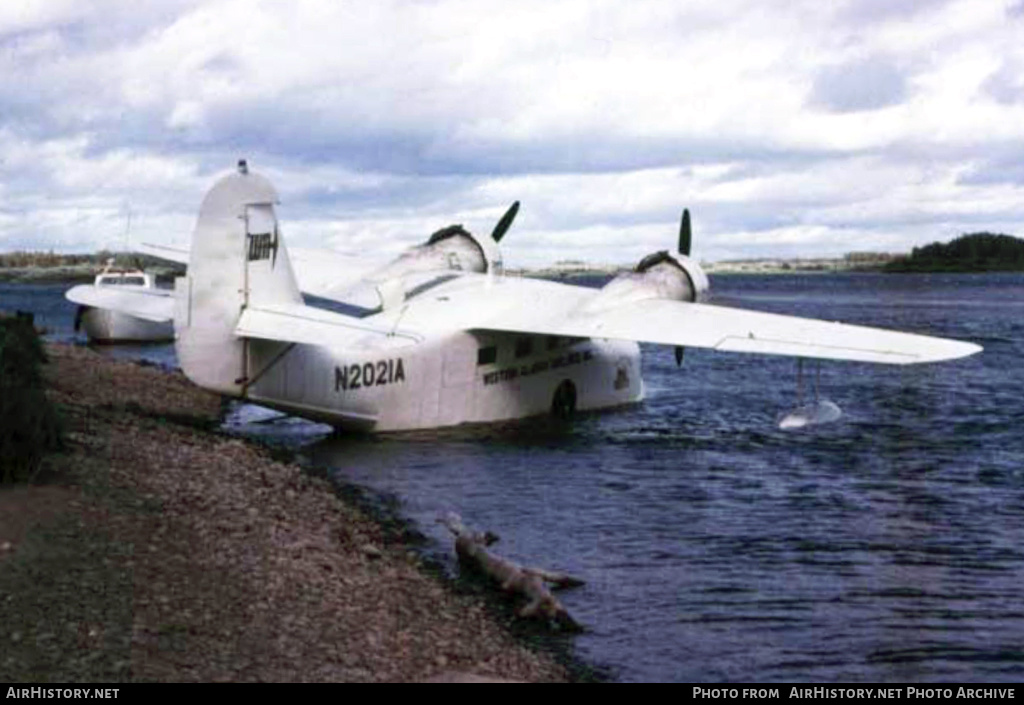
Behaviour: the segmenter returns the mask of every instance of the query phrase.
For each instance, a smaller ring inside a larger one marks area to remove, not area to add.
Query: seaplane
[[[75,318],[75,332],[84,329],[90,342],[97,344],[150,343],[171,341],[175,337],[171,320],[153,320],[126,314],[107,307],[85,305],[78,302],[72,292],[79,290],[75,288],[66,293],[66,297],[74,303],[79,303]],[[94,280],[94,286],[87,290],[89,300],[95,302],[101,299],[105,289],[115,287],[121,290],[129,288],[143,295],[158,298],[171,296],[171,291],[158,288],[155,274],[137,269],[119,269],[114,267],[115,261],[112,257]]]
[[[505,274],[500,245],[519,208],[515,202],[489,236],[475,236],[460,226],[445,227],[383,266],[369,266],[331,251],[288,249],[275,210],[279,200],[273,185],[243,162],[213,185],[202,201],[189,250],[150,246],[146,252],[188,264],[186,275],[176,279],[173,297],[151,297],[135,290],[81,286],[71,291],[76,302],[156,321],[174,322],[176,354],[182,370],[196,385],[221,394],[349,430],[387,432],[501,421],[548,414],[565,419],[578,412],[635,404],[644,398],[639,342],[672,346],[679,364],[687,348],[825,360],[903,365],[954,360],[982,351],[973,343],[902,332],[725,307],[707,303],[709,279],[690,253],[692,236],[689,214],[684,211],[677,250],[655,252],[599,289]],[[833,415],[831,408],[799,408],[782,427],[798,427]]]

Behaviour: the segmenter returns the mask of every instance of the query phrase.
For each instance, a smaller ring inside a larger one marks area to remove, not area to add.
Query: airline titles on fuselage
[[[511,367],[483,374],[483,381],[485,385],[492,385],[501,382],[505,382],[540,373],[552,369],[558,369],[588,361],[593,358],[593,353],[589,350],[577,351],[556,357],[550,360],[542,360],[529,364],[524,364],[517,367]]]

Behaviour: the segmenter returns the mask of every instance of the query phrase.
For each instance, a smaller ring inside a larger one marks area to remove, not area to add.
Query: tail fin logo
[[[274,232],[249,234],[248,262],[272,259],[272,267],[276,266],[276,261],[279,245],[278,233],[275,227]]]

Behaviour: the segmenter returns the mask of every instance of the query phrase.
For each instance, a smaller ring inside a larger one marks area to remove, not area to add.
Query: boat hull
[[[102,344],[168,342],[174,339],[173,323],[167,322],[158,323],[114,311],[97,308],[90,308],[83,313],[81,323],[91,343]]]

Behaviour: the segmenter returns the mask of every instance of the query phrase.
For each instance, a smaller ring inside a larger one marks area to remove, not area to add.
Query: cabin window
[[[515,347],[515,358],[521,358],[526,357],[532,354],[533,350],[533,339],[530,337],[521,337],[516,340]]]
[[[497,347],[493,345],[479,348],[478,353],[478,365],[495,364],[497,357]]]
[[[583,338],[562,336],[546,336],[546,347],[548,351],[552,351],[571,347],[580,342]]]
[[[115,286],[126,285],[142,286],[146,283],[142,277],[120,276],[114,277],[104,277],[100,279],[100,285],[108,286],[113,285]]]

